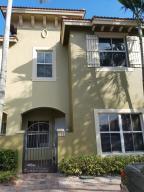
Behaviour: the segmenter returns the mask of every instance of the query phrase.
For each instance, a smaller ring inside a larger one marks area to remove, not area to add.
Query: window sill
[[[114,71],[112,72],[122,71],[133,72],[134,70],[134,68],[126,67],[96,67],[96,69],[95,67],[96,71]]]
[[[115,153],[117,152],[113,153],[102,153],[101,155],[102,157],[109,156],[122,155],[120,156],[128,155],[126,156],[131,155],[144,155],[144,151],[139,151],[141,152],[125,152],[127,153],[120,152],[122,153],[119,152]]]
[[[32,81],[36,81],[39,82],[37,81],[41,82],[42,80],[42,82],[47,81],[56,81],[56,78],[33,78]]]
[[[24,134],[25,132],[25,130],[20,130],[15,133],[17,134]]]

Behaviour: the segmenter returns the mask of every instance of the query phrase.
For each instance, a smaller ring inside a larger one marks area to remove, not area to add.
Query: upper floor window
[[[53,65],[52,56],[52,51],[42,50],[44,51],[40,50],[37,50],[37,77],[44,77],[48,78],[46,77],[51,78],[52,76],[52,63]]]
[[[55,64],[56,66],[55,57],[55,51],[53,50],[51,50],[43,48],[34,48],[33,56],[34,61],[33,68],[33,76],[34,80],[55,80]]]
[[[94,35],[88,35],[86,36],[87,54],[87,62],[89,67],[106,67],[108,70],[113,68],[114,70],[117,69],[119,70],[124,69],[124,68],[129,66],[129,61],[131,62],[133,59],[134,63],[136,63],[133,58],[135,58],[135,56],[133,57],[134,50],[134,46],[132,46],[128,43],[126,46],[126,42],[128,42],[124,36],[122,37],[116,36],[118,37],[105,37]],[[132,51],[132,56],[128,53],[130,52],[131,53]],[[134,43],[131,44],[135,45],[136,44],[134,40]],[[129,55],[131,56],[129,60],[128,59]]]
[[[100,66],[105,67],[114,67],[121,66],[125,67],[127,66],[126,55],[126,48],[125,43],[123,38],[99,38],[99,52],[100,62]]]

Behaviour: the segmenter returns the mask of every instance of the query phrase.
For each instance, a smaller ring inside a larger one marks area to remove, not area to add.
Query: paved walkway
[[[48,173],[50,174],[27,174],[21,175],[15,184],[16,185],[0,185],[0,192],[95,192],[93,191],[100,192],[120,192],[120,178],[118,177],[97,177],[93,179],[80,179],[77,177],[65,177],[61,175],[57,174],[52,174]]]

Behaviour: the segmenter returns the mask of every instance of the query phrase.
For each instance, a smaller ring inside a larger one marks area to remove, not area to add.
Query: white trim
[[[102,155],[101,142],[100,135],[100,131],[99,122],[98,113],[96,116],[95,111],[94,109],[94,113],[95,127],[96,141],[97,154],[100,155]]]
[[[56,81],[56,50],[55,48],[47,47],[33,47],[33,59],[32,74],[32,80],[35,81]],[[52,67],[52,76],[51,78],[41,77],[37,77],[37,50],[48,50],[52,51],[52,62],[53,60]]]
[[[65,27],[66,25],[69,26],[86,26],[91,27],[92,25],[90,21],[84,20],[65,20],[64,19],[63,24]]]
[[[94,109],[94,114],[95,126],[96,142],[97,154],[100,155],[104,156],[109,155],[122,155],[139,154],[144,154],[144,152],[128,152],[112,153],[102,153],[101,143],[100,134],[99,119],[98,115],[102,113],[132,113],[130,114],[136,113],[140,113],[142,114],[140,118],[141,122],[143,137],[144,139],[144,122],[143,124],[144,120],[144,108],[140,109]],[[122,134],[121,120],[120,123],[120,137]],[[124,142],[124,139],[122,135],[121,139],[121,142]],[[126,151],[124,150],[123,149],[123,145],[122,147],[122,151]]]
[[[144,113],[144,108],[139,108],[141,109],[94,109],[94,112],[95,114],[100,113]]]
[[[110,71],[117,72],[118,71],[122,71],[133,72],[134,70],[134,68],[128,67],[97,67],[90,65],[87,66],[90,68],[95,68],[96,71],[107,71],[105,72]]]

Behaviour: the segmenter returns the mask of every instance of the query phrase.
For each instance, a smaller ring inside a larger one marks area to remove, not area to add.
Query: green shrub
[[[64,159],[60,162],[59,167],[59,171],[67,175],[90,175],[94,176],[105,175],[115,175],[120,173],[120,172],[126,165],[137,162],[144,162],[144,155],[136,155],[138,156],[133,155],[129,156],[125,155],[117,156],[110,156],[102,157],[95,155],[86,155],[84,156],[76,156],[69,159]]]
[[[16,150],[2,149],[0,149],[0,172],[3,171],[15,171],[17,169],[18,163],[18,154]]]
[[[1,172],[0,173],[0,183],[7,183],[16,179],[16,173],[12,171],[3,171]]]

